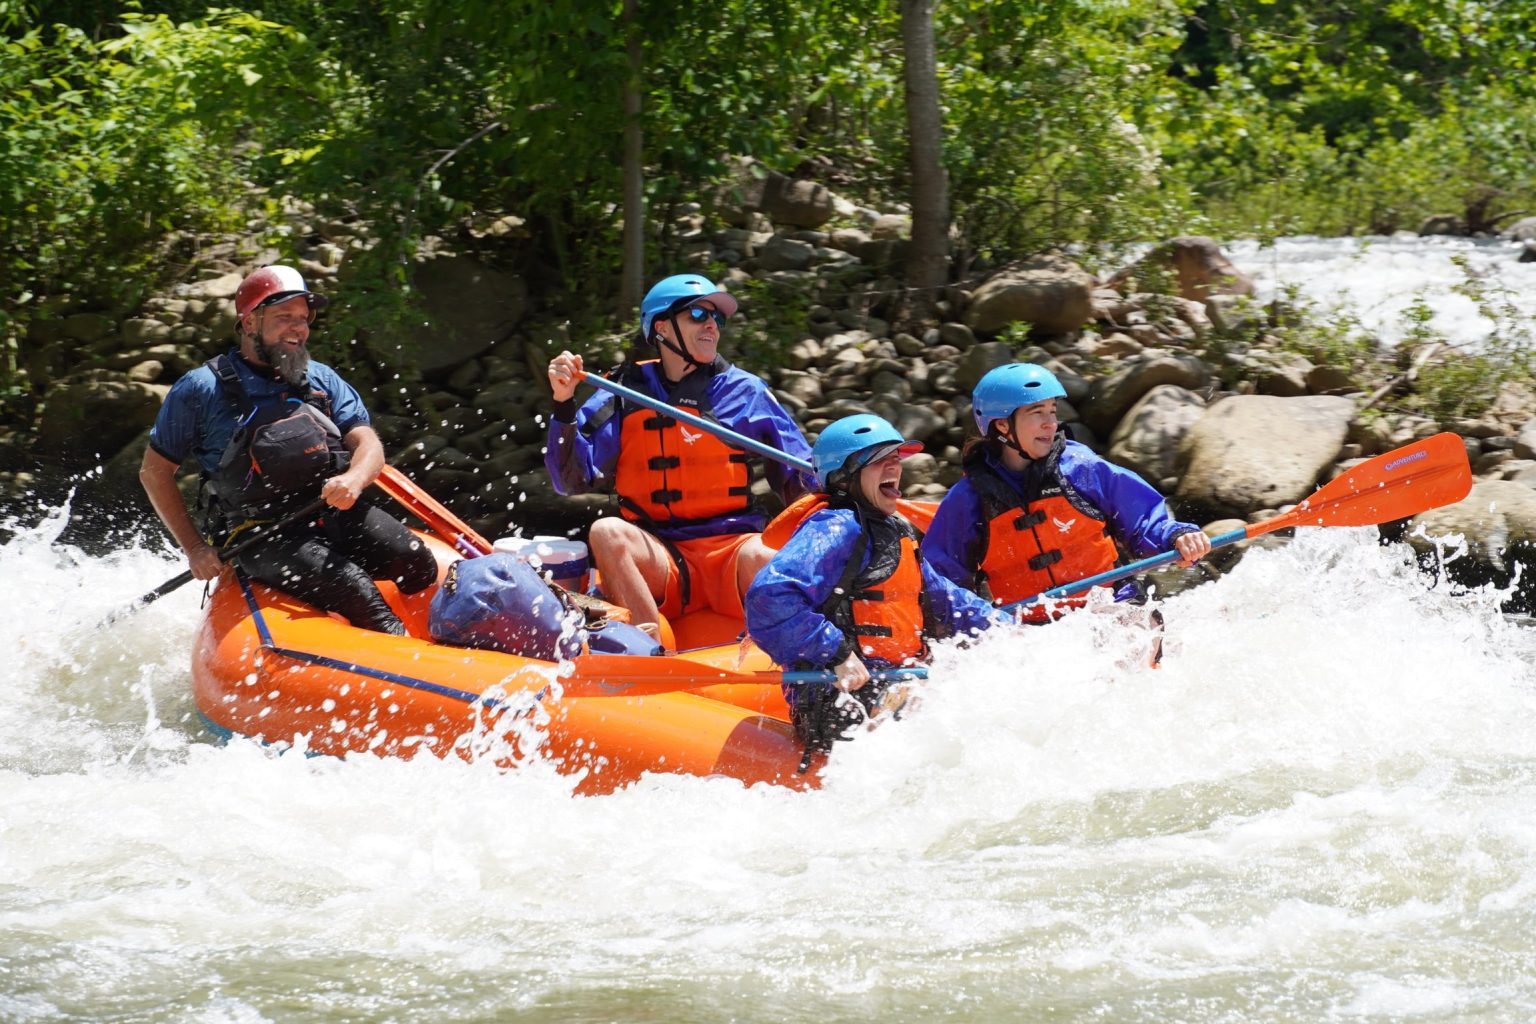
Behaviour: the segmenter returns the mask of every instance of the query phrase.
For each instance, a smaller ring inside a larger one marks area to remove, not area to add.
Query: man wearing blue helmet
[[[621,516],[600,518],[593,526],[588,540],[608,598],[630,609],[635,625],[659,631],[658,620],[706,606],[735,619],[742,616],[742,592],[772,553],[758,537],[766,521],[751,500],[750,456],[708,433],[601,391],[577,409],[573,397],[584,368],[581,357],[563,350],[547,368],[555,404],[545,461],[559,494],[586,493],[611,480],[620,502]],[[628,386],[802,460],[811,453],[801,431],[760,378],[733,367],[717,354],[723,325],[739,308],[736,299],[699,274],[679,274],[658,282],[642,300],[641,340],[658,358],[625,364],[618,379]],[[787,503],[813,487],[810,477],[771,461],[766,466],[767,481]]]
[[[877,415],[861,414],[834,421],[820,435],[811,455],[817,481],[828,498],[828,507],[809,515],[753,582],[746,596],[746,622],[753,640],[779,664],[792,669],[832,669],[836,683],[784,684],[784,693],[806,753],[801,768],[878,707],[886,686],[871,682],[870,668],[906,666],[926,659],[928,640],[976,632],[1002,621],[988,603],[940,576],[920,557],[917,531],[897,511],[902,460],[922,449]]]
[[[963,459],[965,477],[945,495],[924,539],[922,552],[947,579],[991,598],[996,604],[1010,604],[1113,568],[1121,557],[1117,542],[1137,559],[1176,547],[1186,567],[1210,551],[1210,541],[1197,525],[1174,519],[1162,497],[1136,473],[1110,463],[1059,430],[1055,404],[1066,392],[1051,371],[1037,365],[1015,363],[989,370],[973,391],[973,411],[980,435],[968,442]]]

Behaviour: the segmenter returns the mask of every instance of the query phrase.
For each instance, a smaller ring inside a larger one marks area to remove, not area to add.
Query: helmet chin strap
[[[845,469],[837,479],[829,481],[829,498],[836,499],[841,498],[857,510],[862,510],[879,514],[879,510],[865,493],[859,482],[864,465],[861,465],[849,469]]]
[[[688,349],[675,311],[667,314],[667,318],[673,327],[675,336],[677,340],[675,344],[667,338],[660,332],[655,332],[658,343],[669,349],[686,361],[691,368],[700,368],[708,365],[696,359]]]
[[[1027,461],[1033,461],[1033,457],[1020,446],[1016,439],[1013,421],[1016,410],[1008,416],[1009,431],[1006,435],[998,428],[996,419],[992,424],[989,431],[990,435],[1001,443],[1004,447],[1011,448]]]

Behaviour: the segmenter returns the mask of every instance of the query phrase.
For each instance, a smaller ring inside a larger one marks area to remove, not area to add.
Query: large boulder
[[[776,224],[804,228],[817,228],[828,222],[838,211],[838,198],[824,186],[808,179],[793,179],[750,158],[735,158],[730,175],[713,196],[714,209],[727,223],[739,228],[753,228],[763,215]]]
[[[1176,485],[1176,467],[1181,441],[1189,429],[1204,413],[1207,403],[1191,390],[1174,385],[1159,385],[1147,392],[1120,420],[1109,440],[1108,453],[1111,460],[1136,472],[1157,487],[1169,489]]]
[[[1405,538],[1421,553],[1420,564],[1444,573],[1462,586],[1492,585],[1513,590],[1503,607],[1507,612],[1529,614],[1536,612],[1536,491],[1528,484],[1514,480],[1478,479],[1467,498],[1458,503],[1423,513],[1411,520]],[[1435,552],[1438,541],[1458,535],[1467,541],[1466,556],[1443,566]]]
[[[1293,398],[1254,395],[1230,397],[1211,406],[1186,434],[1179,457],[1184,466],[1176,496],[1219,514],[1241,516],[1298,502],[1309,495],[1326,469],[1337,459],[1354,412],[1354,402],[1344,397],[1312,396]]]
[[[835,196],[825,186],[813,181],[801,179],[789,180],[780,175],[777,179],[770,179],[764,193],[762,211],[776,224],[805,228],[816,228],[828,222],[836,212]]]
[[[490,267],[469,256],[450,255],[430,259],[416,265],[411,281],[427,314],[426,322],[413,332],[418,349],[417,364],[423,373],[429,374],[450,368],[483,353],[511,334],[527,311],[527,289],[521,277]]]
[[[1251,296],[1254,292],[1254,283],[1251,277],[1236,267],[1213,239],[1203,236],[1178,236],[1156,247],[1134,266],[1115,275],[1112,280],[1118,283],[1134,277],[1139,287],[1158,291],[1175,290],[1180,297],[1202,303],[1216,295],[1238,295]]]
[[[1523,553],[1527,560],[1536,548],[1536,490],[1522,483],[1500,479],[1477,480],[1468,497],[1457,503],[1422,513],[1413,519],[1409,532],[1410,538],[1421,530],[1431,538],[1441,538],[1459,534],[1467,540],[1472,556],[1502,570],[1507,569],[1514,554]],[[1426,549],[1431,542],[1419,537],[1413,541],[1416,547]]]
[[[1109,375],[1095,380],[1081,411],[1084,422],[1102,436],[1110,433],[1126,413],[1152,389],[1161,385],[1173,385],[1189,391],[1198,391],[1212,379],[1212,372],[1204,362],[1194,355],[1181,353],[1159,355],[1127,361]]]
[[[172,293],[181,299],[206,301],[219,300],[233,300],[244,275],[239,272],[230,272],[199,281],[177,286]]]
[[[123,375],[106,371],[92,371],[71,381],[61,382],[49,391],[38,429],[38,448],[45,453],[68,457],[111,457],[152,425],[169,387],[132,380]]]
[[[1501,237],[1507,240],[1524,242],[1536,240],[1536,217],[1525,217],[1512,224],[1501,233]]]
[[[1014,323],[1027,323],[1044,334],[1063,334],[1079,329],[1092,318],[1095,278],[1073,261],[1057,255],[1042,255],[1004,269],[983,283],[975,292],[966,313],[966,324],[976,331],[992,333]]]

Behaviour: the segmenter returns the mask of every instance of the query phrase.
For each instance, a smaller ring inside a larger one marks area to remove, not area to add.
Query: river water
[[[1536,1006],[1536,631],[1499,614],[1497,593],[1456,594],[1418,574],[1404,548],[1378,546],[1373,529],[1302,530],[1292,543],[1250,552],[1227,577],[1165,599],[1170,653],[1158,671],[1126,664],[1124,640],[1092,613],[940,654],[917,712],[839,749],[820,792],[798,794],[721,779],[654,777],[609,797],[573,797],[570,781],[537,764],[510,774],[481,763],[280,757],[248,742],[214,743],[190,703],[188,657],[200,595],[189,585],[105,633],[90,624],[182,567],[154,543],[91,557],[61,541],[67,512],[57,509],[0,546],[5,700],[0,702],[0,1021],[332,1022],[459,1021],[1044,1021],[1048,1022],[1529,1021]]]
[[[1234,263],[1255,278],[1261,298],[1270,299],[1291,286],[1322,310],[1338,310],[1353,316],[1364,329],[1390,345],[1401,341],[1410,328],[1406,313],[1420,301],[1430,314],[1428,328],[1435,338],[1462,349],[1477,349],[1497,326],[1531,334],[1531,321],[1536,318],[1536,263],[1520,263],[1521,244],[1499,240],[1420,236],[1404,233],[1390,237],[1342,238],[1299,237],[1278,239],[1271,247],[1243,241],[1228,247]]]

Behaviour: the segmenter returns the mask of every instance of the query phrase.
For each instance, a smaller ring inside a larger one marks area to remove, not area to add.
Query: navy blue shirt
[[[163,457],[178,464],[193,455],[204,472],[215,473],[221,456],[238,426],[238,412],[222,392],[215,374],[206,364],[184,375],[173,385],[158,414],[150,435],[150,447]],[[330,367],[311,360],[307,379],[310,387],[324,393],[330,403],[332,418],[343,437],[356,427],[370,425],[370,418],[359,394]],[[248,393],[257,403],[295,401],[286,383],[253,368],[233,352],[229,357]]]

